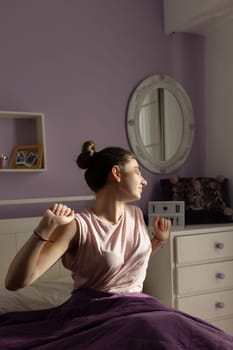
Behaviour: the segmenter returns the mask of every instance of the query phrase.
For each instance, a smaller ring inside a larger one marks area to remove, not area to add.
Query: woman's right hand
[[[58,226],[70,223],[74,218],[74,210],[73,210],[69,207],[61,203],[55,203],[51,208],[46,210],[45,217],[46,217],[51,220]]]
[[[54,203],[53,206],[48,209],[47,209],[38,225],[36,229],[45,239],[48,239],[53,231],[58,227],[64,225],[68,224],[73,221],[75,217],[74,210],[73,210],[69,207],[61,203]]]

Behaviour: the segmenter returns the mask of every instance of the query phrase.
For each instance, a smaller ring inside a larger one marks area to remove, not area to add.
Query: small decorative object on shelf
[[[149,201],[148,206],[148,215],[149,223],[148,221],[149,229],[152,225],[152,223],[154,216],[158,215],[170,220],[171,221],[171,225],[173,230],[176,229],[184,228],[185,224],[185,202],[183,201]]]
[[[13,161],[13,168],[21,169],[24,168],[40,169],[42,165],[43,146],[40,144],[35,144],[31,145],[14,146]]]
[[[7,166],[8,162],[8,158],[5,154],[1,153],[0,156],[0,167],[1,169],[5,169]]]

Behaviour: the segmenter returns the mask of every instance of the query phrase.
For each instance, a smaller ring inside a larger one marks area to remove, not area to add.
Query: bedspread
[[[49,350],[53,349],[84,350],[124,350],[129,349],[136,350],[143,349],[150,350],[154,349],[159,350],[233,350],[233,337],[206,322],[165,305],[155,298],[142,293],[127,293],[113,294],[98,292],[91,290],[80,290],[74,292],[66,302],[59,306],[50,309],[24,312],[11,312],[0,316],[0,349],[4,350],[13,349],[27,350],[34,349]]]

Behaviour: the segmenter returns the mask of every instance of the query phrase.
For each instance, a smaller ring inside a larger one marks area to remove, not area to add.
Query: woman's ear
[[[121,174],[120,167],[116,165],[112,167],[112,174],[114,178],[117,182],[120,182],[121,180]]]

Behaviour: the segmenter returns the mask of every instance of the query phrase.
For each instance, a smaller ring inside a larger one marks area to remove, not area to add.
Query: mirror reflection
[[[145,97],[140,109],[139,118],[139,130],[143,145],[148,155],[152,161],[165,161],[170,159],[177,151],[180,145],[183,135],[183,118],[181,109],[178,101],[174,95],[167,89],[161,88],[151,90]]]

